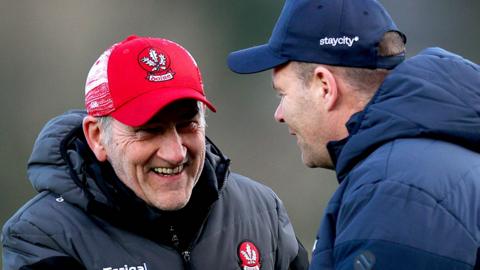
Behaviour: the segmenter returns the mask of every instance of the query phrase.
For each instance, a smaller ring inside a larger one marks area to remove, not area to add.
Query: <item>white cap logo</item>
[[[352,47],[354,43],[354,42],[358,42],[360,40],[358,36],[353,37],[353,38],[345,36],[337,38],[328,37],[325,37],[319,40],[319,45],[322,46],[330,45],[330,46],[334,47],[338,45],[345,45],[349,47]]]

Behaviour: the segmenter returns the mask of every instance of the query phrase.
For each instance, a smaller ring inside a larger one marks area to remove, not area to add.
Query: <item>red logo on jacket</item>
[[[260,264],[260,253],[256,246],[251,242],[247,241],[241,243],[238,249],[238,254],[240,261],[240,265],[242,268],[242,270],[259,270],[261,265]]]

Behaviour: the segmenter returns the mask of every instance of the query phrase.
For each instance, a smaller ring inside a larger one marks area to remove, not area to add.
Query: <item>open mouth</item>
[[[173,168],[158,167],[152,168],[152,171],[157,174],[164,176],[169,176],[176,175],[180,174],[183,170],[184,166],[184,164],[182,164],[178,166]]]

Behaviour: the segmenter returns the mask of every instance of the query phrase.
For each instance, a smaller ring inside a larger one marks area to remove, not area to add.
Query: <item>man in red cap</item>
[[[306,269],[308,263],[305,250],[297,240],[286,212],[281,202],[272,190],[254,181],[229,171],[229,161],[205,135],[205,108],[215,111],[214,107],[206,98],[199,69],[193,58],[182,46],[165,39],[132,36],[106,50],[91,68],[87,78],[85,97],[86,111],[71,111],[53,119],[44,127],[36,142],[28,166],[29,178],[39,194],[9,220],[3,230],[3,247],[4,269],[144,269]]]

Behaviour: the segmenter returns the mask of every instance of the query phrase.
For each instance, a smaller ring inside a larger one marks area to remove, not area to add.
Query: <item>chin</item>
[[[304,165],[310,168],[316,168],[321,167],[315,163],[309,161],[303,160]]]
[[[180,202],[182,203],[178,203],[172,204],[173,203],[167,204],[165,204],[155,205],[155,207],[161,210],[166,211],[174,211],[179,210],[185,207],[188,202]]]
[[[179,210],[185,207],[190,199],[190,195],[186,198],[180,199],[178,195],[171,200],[167,200],[159,201],[155,202],[154,207],[164,211],[174,211]],[[162,198],[165,199],[167,198]]]
[[[309,167],[310,168],[321,168],[333,170],[334,169],[333,164],[329,161],[331,160],[324,160],[320,158],[316,158],[305,156],[307,155],[302,154],[302,160],[305,166]]]
[[[303,161],[304,165],[310,168],[314,168],[318,167],[316,163],[313,159],[302,152],[301,159],[302,157],[302,163]]]

